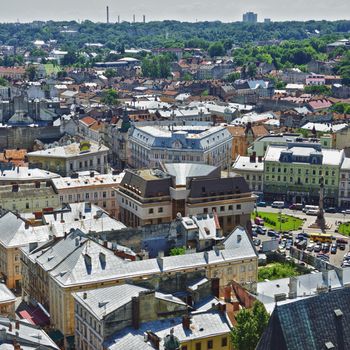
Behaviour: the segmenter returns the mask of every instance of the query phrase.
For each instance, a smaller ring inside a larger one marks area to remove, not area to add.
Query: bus
[[[315,241],[313,242],[328,243],[332,243],[333,236],[330,234],[312,233],[309,235],[309,239]]]
[[[319,210],[319,206],[313,205],[305,205],[303,209],[301,210],[305,213],[310,210],[314,210],[317,211]]]

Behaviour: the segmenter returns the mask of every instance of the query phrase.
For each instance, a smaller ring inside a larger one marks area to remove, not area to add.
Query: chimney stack
[[[183,327],[185,330],[189,330],[190,329],[191,319],[189,315],[186,315],[182,317],[182,323]]]
[[[18,331],[20,327],[20,324],[18,320],[16,320],[15,323],[15,327]]]

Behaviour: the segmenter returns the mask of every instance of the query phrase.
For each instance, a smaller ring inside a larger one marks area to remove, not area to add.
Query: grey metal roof
[[[133,337],[140,337],[147,331],[151,331],[157,335],[161,339],[160,346],[160,350],[164,350],[164,338],[169,335],[172,328],[174,329],[174,334],[179,340],[181,342],[187,341],[220,335],[229,334],[231,324],[222,312],[211,310],[205,312],[193,314],[191,316],[191,326],[189,330],[184,329],[181,318],[174,318],[143,323],[138,330],[133,329],[129,327],[122,331],[117,333],[108,340],[106,342],[104,346],[107,350],[131,349],[130,347],[121,347],[121,343],[125,346],[125,336],[129,341],[133,341]]]

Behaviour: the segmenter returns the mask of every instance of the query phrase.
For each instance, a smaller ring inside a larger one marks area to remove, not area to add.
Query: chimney
[[[189,330],[190,329],[191,319],[189,315],[186,315],[182,317],[182,323],[183,327],[185,330]]]
[[[240,243],[242,239],[242,237],[239,233],[239,235],[237,235],[237,243]]]
[[[132,325],[135,329],[139,329],[139,315],[140,311],[139,298],[137,297],[133,297],[132,300]]]
[[[297,296],[297,289],[298,279],[295,277],[290,277],[289,286],[289,291],[288,298],[291,299],[295,299]]]
[[[20,328],[20,324],[18,320],[16,320],[15,323],[15,329],[19,330]]]
[[[213,278],[211,281],[211,285],[212,295],[218,298],[219,298],[220,284],[220,279],[218,278]]]
[[[83,299],[86,300],[87,298],[87,292],[84,292],[83,295]]]
[[[63,211],[61,211],[61,218],[60,222],[63,223],[65,222],[63,216]]]
[[[29,229],[29,221],[25,221],[25,228],[26,230]]]
[[[90,177],[94,177],[95,176],[94,171],[91,171],[90,173]]]
[[[81,238],[77,237],[75,239],[75,246],[78,247],[80,243],[80,239]]]
[[[12,324],[10,321],[9,326],[9,332],[12,332]]]
[[[256,152],[253,152],[251,156],[250,157],[250,161],[251,163],[255,163],[256,161]]]
[[[263,156],[262,158],[262,156],[258,156],[258,162],[261,163],[262,161]]]

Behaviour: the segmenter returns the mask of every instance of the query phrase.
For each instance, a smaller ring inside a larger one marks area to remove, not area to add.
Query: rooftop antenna
[[[106,6],[106,21],[108,25],[110,23],[109,16],[109,6]]]

